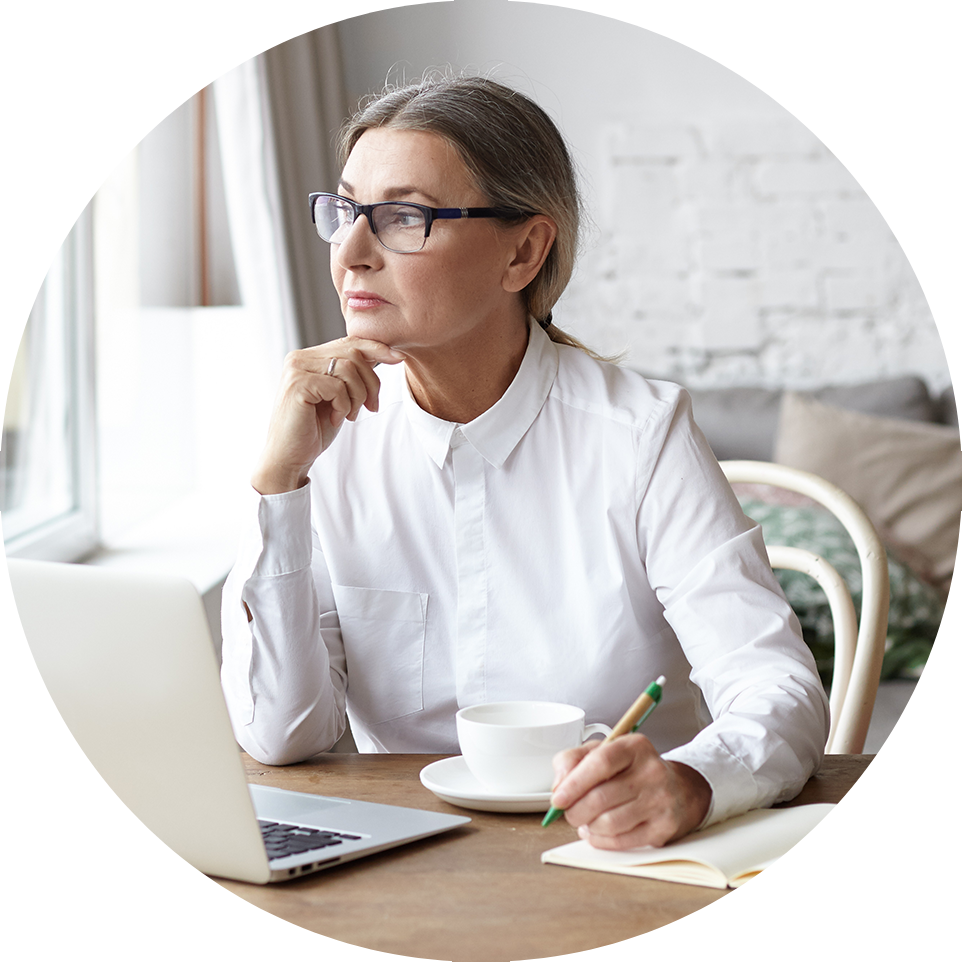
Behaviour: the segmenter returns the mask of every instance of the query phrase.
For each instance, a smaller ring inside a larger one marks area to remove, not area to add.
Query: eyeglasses
[[[412,253],[420,251],[424,246],[435,219],[486,218],[512,219],[534,215],[519,209],[496,207],[472,208],[436,208],[405,202],[383,202],[367,205],[362,205],[336,194],[316,192],[309,195],[313,223],[320,238],[330,243],[339,244],[345,240],[350,229],[360,215],[367,217],[372,231],[383,248],[396,253]]]

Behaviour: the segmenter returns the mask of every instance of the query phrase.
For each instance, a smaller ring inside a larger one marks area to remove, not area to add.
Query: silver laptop
[[[87,566],[9,559],[8,564],[14,594],[24,631],[47,689],[77,742],[111,788],[151,831],[192,865],[209,875],[258,883],[284,881],[469,823],[469,818],[248,784],[221,691],[213,644],[201,599],[192,584],[182,579]]]

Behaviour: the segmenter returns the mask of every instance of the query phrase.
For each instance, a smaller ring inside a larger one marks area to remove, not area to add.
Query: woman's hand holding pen
[[[648,845],[661,846],[696,829],[707,814],[711,798],[711,789],[703,777],[687,765],[662,759],[645,735],[635,733],[621,736],[601,744],[596,742],[560,753],[554,761],[556,779],[551,805],[564,810],[566,820],[593,846],[603,849],[624,849]]]
[[[396,364],[405,358],[381,342],[352,337],[346,337],[322,345],[292,352],[287,357],[268,432],[268,439],[252,479],[253,487],[263,495],[295,490],[306,482],[308,471],[316,459],[333,441],[344,420],[355,420],[362,406],[377,411],[380,382],[373,368],[379,363]]]

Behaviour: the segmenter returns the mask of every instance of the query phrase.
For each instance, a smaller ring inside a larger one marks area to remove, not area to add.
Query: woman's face
[[[525,320],[521,297],[503,286],[506,268],[514,256],[514,230],[506,230],[490,219],[435,220],[422,251],[402,255],[381,247],[366,217],[358,217],[344,241],[331,247],[331,270],[349,335],[377,340],[412,356],[427,357],[430,352],[470,344],[471,338],[493,331],[496,323],[514,324]],[[362,134],[343,169],[339,193],[362,204],[401,199],[433,207],[489,206],[454,148],[444,138],[429,132],[375,128]]]

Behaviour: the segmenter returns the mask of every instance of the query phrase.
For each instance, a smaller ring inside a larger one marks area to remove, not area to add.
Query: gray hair
[[[528,313],[546,328],[553,340],[584,348],[580,343],[551,324],[551,311],[570,280],[578,250],[582,208],[573,163],[563,136],[545,111],[524,94],[489,78],[468,76],[432,76],[408,85],[389,87],[362,105],[341,129],[338,145],[341,166],[365,131],[380,127],[431,132],[440,135],[453,145],[489,204],[536,212],[549,216],[557,226],[557,237],[540,271],[521,293]]]

